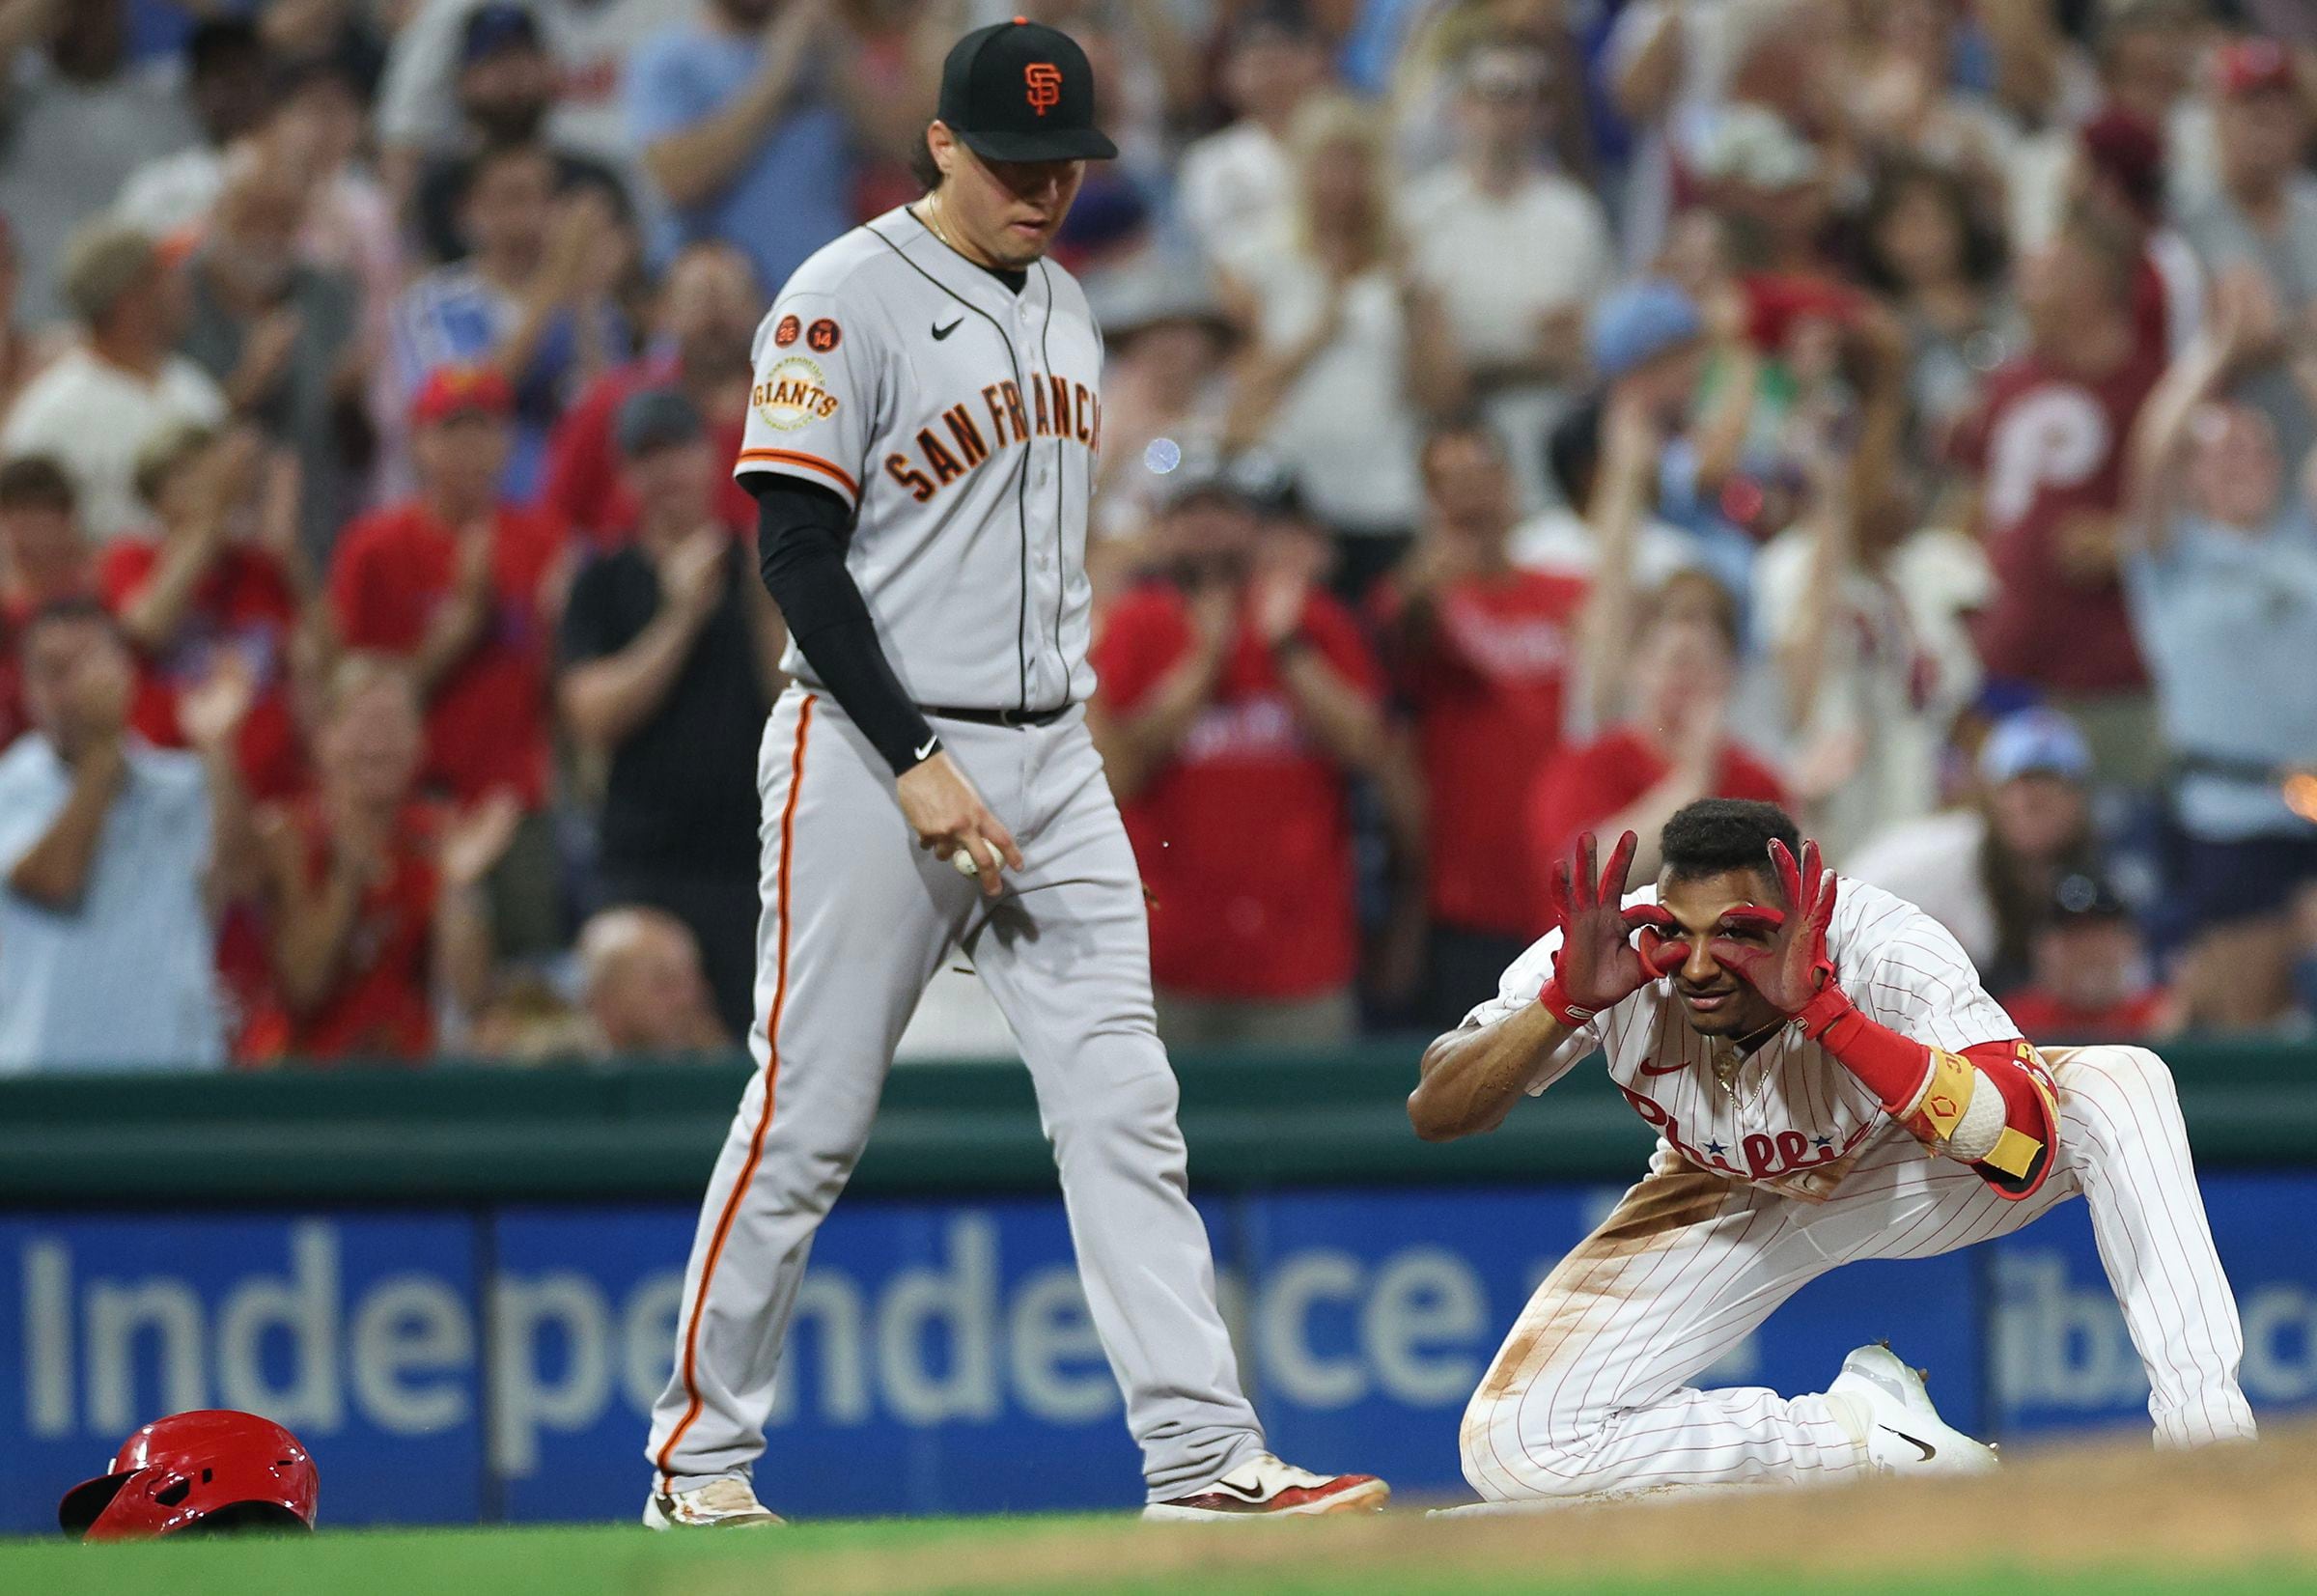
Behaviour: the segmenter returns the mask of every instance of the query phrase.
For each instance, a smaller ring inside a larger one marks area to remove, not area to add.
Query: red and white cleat
[[[1155,1522],[1196,1522],[1311,1516],[1381,1511],[1390,1495],[1389,1486],[1371,1474],[1320,1475],[1286,1464],[1266,1451],[1202,1490],[1144,1507],[1143,1519]]]

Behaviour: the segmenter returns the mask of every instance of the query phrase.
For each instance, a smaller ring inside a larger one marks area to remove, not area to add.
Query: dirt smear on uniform
[[[917,1592],[1098,1590],[1117,1581],[1194,1585],[1203,1579],[1309,1578],[1332,1568],[1370,1583],[1402,1570],[1412,1586],[1479,1576],[1598,1581],[1765,1570],[1778,1577],[1858,1578],[1862,1547],[1885,1573],[1968,1576],[1992,1569],[2062,1571],[2126,1567],[2155,1575],[2317,1564],[2317,1426],[2280,1429],[2258,1446],[2157,1454],[2143,1441],[2040,1451],[1990,1476],[1957,1480],[1883,1480],[1805,1491],[1741,1488],[1513,1516],[1428,1520],[1410,1510],[1354,1519],[1207,1526],[1021,1525],[1019,1534],[913,1547],[778,1555],[694,1566],[651,1596],[734,1596],[774,1588],[835,1596]]]

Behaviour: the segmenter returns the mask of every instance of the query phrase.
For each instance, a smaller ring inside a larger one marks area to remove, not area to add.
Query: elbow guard
[[[1904,1111],[1893,1111],[1906,1129],[1932,1148],[1969,1163],[1998,1195],[2014,1201],[2034,1194],[2048,1175],[2058,1128],[2055,1089],[2040,1057],[2026,1041],[1979,1044],[1959,1054],[1931,1049],[1931,1070],[1923,1087]]]

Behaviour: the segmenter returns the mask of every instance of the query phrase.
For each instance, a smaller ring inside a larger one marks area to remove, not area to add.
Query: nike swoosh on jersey
[[[962,324],[962,316],[946,325],[935,325],[931,328],[932,336],[935,341],[944,340]]]
[[[1688,1060],[1682,1060],[1671,1064],[1661,1065],[1641,1064],[1638,1068],[1639,1073],[1646,1076],[1661,1076],[1685,1070],[1690,1066]]]

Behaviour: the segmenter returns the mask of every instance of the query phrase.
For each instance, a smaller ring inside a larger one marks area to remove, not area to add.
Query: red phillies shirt
[[[672,355],[648,357],[605,374],[590,384],[557,423],[549,438],[542,505],[561,518],[566,525],[600,546],[618,542],[633,530],[639,507],[623,481],[615,427],[620,407],[636,392],[674,383],[677,370]],[[726,469],[718,472],[717,516],[738,530],[755,527],[755,501]],[[708,436],[723,466],[736,460],[742,445],[743,418],[719,414],[708,417]]]
[[[2161,349],[2142,348],[2117,370],[2093,382],[2062,375],[2029,353],[1994,373],[1980,412],[1967,425],[1959,442],[1964,465],[1980,477],[1984,537],[1997,578],[1996,594],[1975,623],[1976,641],[1988,672],[2064,693],[2127,692],[2147,685],[2119,583],[2111,576],[2085,584],[2063,575],[2056,553],[2062,525],[2077,515],[2113,515],[2121,501],[2123,453],[2133,421],[2164,365]]]
[[[237,741],[237,765],[252,796],[264,801],[285,798],[303,786],[304,758],[288,697],[290,640],[297,621],[297,602],[287,573],[272,552],[253,546],[236,545],[223,548],[195,586],[174,634],[157,652],[138,654],[138,680],[130,714],[130,726],[157,746],[181,747],[187,743],[177,715],[180,693],[204,682],[223,653],[237,653],[252,670],[256,695]],[[120,615],[144,593],[162,560],[162,545],[153,539],[126,538],[109,546],[99,565],[99,591],[107,608]]]
[[[1552,759],[1525,795],[1528,855],[1538,891],[1529,906],[1527,930],[1542,930],[1547,922],[1542,886],[1552,861],[1569,857],[1579,834],[1591,828],[1600,838],[1601,854],[1605,859],[1614,839],[1602,834],[1605,823],[1646,794],[1672,771],[1672,764],[1634,728],[1621,725]],[[1718,752],[1711,796],[1786,804],[1788,799],[1777,772],[1735,744],[1725,742]]]
[[[553,632],[540,602],[543,585],[562,547],[561,528],[545,512],[502,507],[495,513],[491,568],[493,600],[475,644],[439,684],[428,706],[425,779],[463,806],[497,787],[510,787],[533,810],[545,798],[550,754],[547,698]],[[452,596],[457,565],[457,535],[422,504],[409,503],[374,512],[348,528],[333,557],[329,593],[345,645],[406,656],[416,651],[436,609]]]
[[[2042,989],[2028,988],[2004,994],[2002,1005],[2024,1033],[2042,1043],[2101,1042],[2128,1042],[2150,1036],[2165,1013],[2165,994],[2162,989],[2151,989],[2108,1008],[2088,1009],[2076,1006]]]
[[[1156,900],[1150,913],[1153,976],[1158,986],[1188,996],[1291,1000],[1339,989],[1353,978],[1357,953],[1352,842],[1344,770],[1306,737],[1269,656],[1243,620],[1212,700],[1194,721],[1171,761],[1122,809],[1145,883]],[[1101,703],[1113,715],[1129,715],[1194,645],[1190,620],[1179,592],[1154,584],[1125,596],[1111,608],[1093,652]],[[1362,692],[1381,699],[1382,676],[1351,614],[1325,593],[1307,597],[1300,625],[1331,667]]]
[[[1532,929],[1537,892],[1527,868],[1525,805],[1528,788],[1561,744],[1569,669],[1575,651],[1575,630],[1587,586],[1581,578],[1517,570],[1453,583],[1438,596],[1431,633],[1415,652],[1395,661],[1399,687],[1414,713],[1428,798],[1430,909],[1435,920],[1459,928],[1519,937]],[[1375,606],[1388,625],[1403,603],[1389,578],[1379,589]]]
[[[365,888],[331,989],[318,1007],[303,1016],[292,1014],[269,985],[258,1000],[240,1045],[244,1060],[346,1058],[424,1060],[432,1051],[433,1037],[430,988],[433,919],[441,884],[435,858],[438,817],[430,806],[412,802],[398,815],[389,846],[384,879]],[[301,845],[305,885],[318,889],[332,866],[328,828],[318,805],[309,800],[285,812]]]

